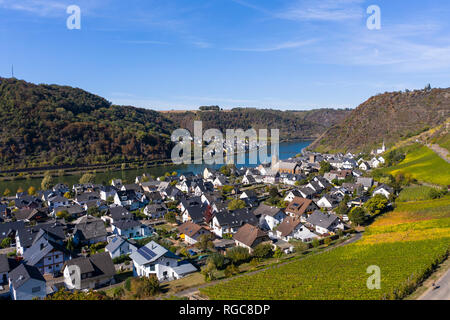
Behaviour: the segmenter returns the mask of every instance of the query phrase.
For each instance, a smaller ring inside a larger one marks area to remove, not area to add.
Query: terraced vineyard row
[[[371,227],[361,241],[279,267],[264,271],[260,273],[239,278],[202,289],[201,292],[212,299],[281,299],[300,300],[319,299],[396,299],[405,297],[432,271],[434,267],[448,256],[450,248],[450,239],[449,218],[442,219],[442,209],[447,217],[450,196],[440,201],[433,202],[433,210],[421,203],[414,207],[412,203],[408,203],[409,211],[405,211],[402,206],[378,221]],[[372,265],[380,266],[381,272],[381,290],[369,290],[366,285],[368,277],[367,268]],[[399,213],[403,219],[398,219]]]

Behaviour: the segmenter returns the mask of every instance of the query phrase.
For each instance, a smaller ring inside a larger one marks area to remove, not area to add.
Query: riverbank
[[[14,176],[6,176],[0,177],[0,195],[2,195],[7,188],[13,194],[19,189],[26,190],[32,186],[38,190],[45,172],[49,170],[52,175],[55,183],[64,183],[68,185],[76,184],[84,173],[95,173],[95,183],[108,184],[111,179],[118,178],[122,179],[126,183],[134,183],[135,177],[146,173],[157,177],[162,176],[167,172],[173,172],[182,173],[191,172],[195,174],[202,172],[206,167],[215,169],[219,169],[222,165],[208,165],[204,164],[198,165],[193,164],[187,165],[174,165],[169,158],[165,160],[145,161],[137,163],[126,163],[125,167],[119,164],[109,165],[99,165],[95,167],[78,167],[65,170],[60,169],[46,170],[42,170],[34,172],[20,173]],[[291,142],[281,142],[279,151],[280,159],[287,159],[295,156],[298,154],[312,142],[310,141],[293,141]],[[242,166],[255,167],[261,163],[258,158],[258,164],[249,164],[248,153],[246,153],[245,164]],[[270,147],[267,151],[270,152]]]

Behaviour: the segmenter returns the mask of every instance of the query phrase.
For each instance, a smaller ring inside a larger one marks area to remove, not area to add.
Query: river
[[[135,177],[147,173],[156,177],[164,175],[167,172],[176,172],[179,174],[188,172],[192,172],[195,174],[202,172],[206,166],[207,167],[217,169],[223,165],[193,165],[172,165],[153,167],[145,169],[134,169],[118,171],[102,172],[97,173],[95,179],[95,183],[107,185],[111,179],[119,178],[128,183],[134,183]],[[0,194],[3,195],[4,190],[9,189],[11,193],[15,193],[20,188],[26,191],[31,186],[35,187],[38,191],[40,189],[41,179],[35,179],[8,181],[0,181]],[[288,142],[280,143],[279,155],[281,160],[290,158],[298,154],[312,142],[310,141],[296,141],[294,142]],[[70,186],[79,182],[79,180],[82,174],[54,177],[55,183],[64,183]],[[248,156],[247,154],[245,166],[254,167],[260,164],[254,165],[248,164]],[[268,149],[270,155],[270,146]]]

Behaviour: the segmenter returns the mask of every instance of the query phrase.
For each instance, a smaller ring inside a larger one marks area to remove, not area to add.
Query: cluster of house
[[[334,155],[306,154],[300,157],[283,161],[274,158],[271,164],[250,168],[230,169],[233,180],[218,171],[206,167],[201,174],[188,173],[154,180],[148,175],[137,177],[134,184],[122,184],[121,180],[112,180],[111,185],[79,184],[69,187],[60,183],[49,190],[39,191],[36,195],[18,194],[0,205],[0,242],[10,238],[10,246],[16,249],[16,256],[0,255],[0,293],[17,300],[38,297],[42,298],[58,289],[49,279],[62,274],[66,289],[93,289],[113,283],[116,270],[112,259],[126,255],[132,260],[133,272],[135,276],[155,275],[162,281],[178,279],[199,270],[192,264],[153,240],[140,247],[137,240],[151,237],[155,232],[151,223],[163,219],[176,203],[178,218],[178,234],[188,248],[193,246],[205,235],[210,235],[216,250],[225,254],[229,247],[238,246],[247,248],[251,252],[259,243],[268,243],[286,253],[293,252],[292,239],[309,243],[314,239],[334,234],[346,228],[347,217],[335,215],[334,210],[344,199],[346,195],[352,196],[347,207],[363,205],[370,197],[365,194],[377,184],[371,179],[364,177],[353,155]],[[280,208],[263,203],[268,198],[264,185],[281,185],[285,188],[284,199],[289,205],[285,208]],[[106,242],[105,252],[90,255],[83,251],[75,253],[68,243],[78,248]],[[320,162],[326,160],[334,169],[322,176],[317,174],[304,184],[309,174],[320,171]],[[388,197],[394,191],[386,185],[377,185],[372,194],[382,194]],[[244,208],[229,210],[229,202],[240,198],[245,204]],[[147,219],[138,218],[132,213],[138,209]],[[100,214],[93,216],[87,213],[94,206]],[[352,181],[336,185],[332,181],[339,180],[350,181],[349,177],[353,177]],[[228,186],[226,195],[221,191]],[[63,212],[65,219],[60,219]]]

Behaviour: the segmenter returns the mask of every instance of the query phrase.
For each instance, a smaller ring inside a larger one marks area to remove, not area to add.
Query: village
[[[109,185],[82,183],[71,186],[57,184],[46,190],[18,193],[14,196],[3,197],[0,206],[0,295],[4,299],[20,300],[43,299],[63,290],[72,291],[102,290],[123,282],[125,277],[144,278],[152,277],[160,283],[169,283],[196,273],[204,275],[207,280],[213,280],[214,261],[219,260],[230,277],[237,274],[239,259],[257,264],[268,257],[295,254],[299,246],[314,247],[339,239],[350,239],[365,218],[362,210],[357,210],[376,197],[387,207],[395,191],[387,185],[375,182],[368,173],[383,164],[385,159],[381,156],[386,150],[383,144],[382,149],[376,150],[369,156],[346,154],[323,155],[318,153],[303,152],[296,157],[281,161],[274,156],[271,163],[252,168],[225,165],[217,171],[206,167],[201,174],[185,173],[169,173],[159,178],[146,174],[136,177],[135,181],[112,180]]]

